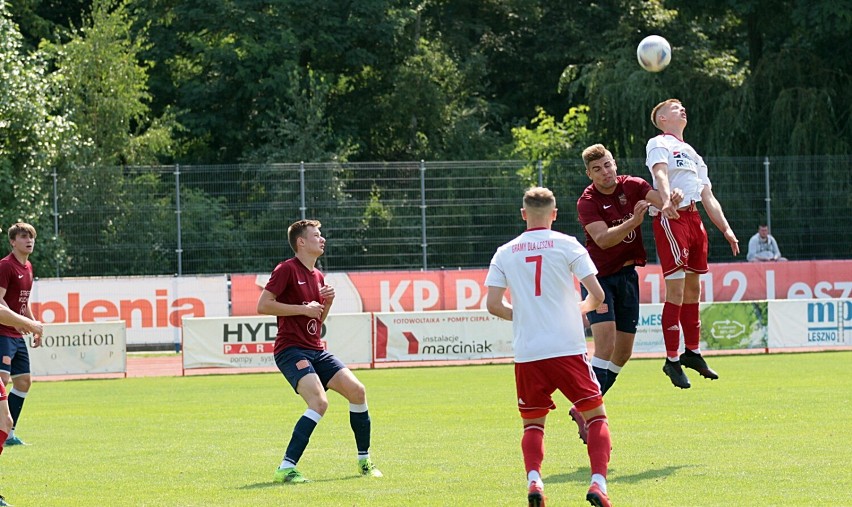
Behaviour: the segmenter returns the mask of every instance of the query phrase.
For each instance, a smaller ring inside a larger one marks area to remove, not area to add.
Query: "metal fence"
[[[287,225],[303,217],[319,219],[328,244],[320,265],[327,271],[390,270],[408,269],[421,270],[486,267],[495,249],[524,229],[519,212],[523,190],[534,183],[547,186],[555,191],[560,213],[554,228],[582,238],[582,230],[576,216],[576,199],[589,183],[580,160],[544,162],[502,161],[295,164],[102,168],[75,179],[56,178],[52,237],[41,228],[36,266],[41,276],[69,276],[269,272],[278,261],[293,255],[286,240]],[[792,260],[850,258],[852,238],[848,217],[852,204],[852,180],[849,155],[827,157],[707,158],[713,189],[740,240],[743,253],[734,260],[725,240],[704,216],[710,236],[710,262],[744,260],[747,241],[761,223],[769,223],[784,256]],[[641,159],[619,159],[619,173],[651,178]],[[651,263],[657,258],[649,219],[641,227]]]

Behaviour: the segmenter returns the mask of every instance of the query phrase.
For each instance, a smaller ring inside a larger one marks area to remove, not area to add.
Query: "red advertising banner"
[[[335,286],[337,296],[331,312],[387,312],[484,309],[487,290],[484,284],[487,269],[467,269],[436,271],[394,271],[338,273],[327,275],[327,283]],[[852,297],[852,260],[806,261],[710,264],[710,272],[702,276],[703,292],[701,301],[710,302],[748,301],[772,299],[819,299]],[[235,275],[231,276],[232,315],[255,315],[256,302],[269,275]],[[659,303],[664,301],[665,285],[659,265],[649,265],[639,269],[641,303]]]
[[[830,260],[828,261],[801,261],[711,264],[709,272],[702,276],[702,302],[727,302],[784,299],[814,299],[847,298],[852,294],[852,260]],[[638,269],[640,281],[640,295],[642,303],[658,303],[664,301],[665,285],[659,265],[650,265]]]

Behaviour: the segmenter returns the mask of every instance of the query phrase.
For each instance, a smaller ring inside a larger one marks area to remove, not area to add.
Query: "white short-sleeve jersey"
[[[516,362],[527,362],[556,357],[586,353],[587,349],[578,296],[574,281],[574,276],[580,279],[597,274],[597,270],[584,246],[573,237],[553,230],[541,228],[528,230],[513,240],[498,248],[491,261],[485,282],[485,286],[509,288],[513,310],[514,355]]]
[[[701,201],[701,194],[704,185],[711,187],[707,167],[702,158],[690,145],[671,134],[661,134],[649,140],[646,146],[646,165],[653,175],[653,166],[658,163],[666,163],[668,167],[668,176],[670,189],[679,188],[684,192],[684,206],[693,201]],[[654,177],[653,187],[658,189],[658,183]]]

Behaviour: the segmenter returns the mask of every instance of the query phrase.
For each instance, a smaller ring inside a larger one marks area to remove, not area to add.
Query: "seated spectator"
[[[770,233],[767,225],[759,225],[758,232],[750,238],[748,245],[747,260],[751,262],[778,261],[786,261],[787,259],[781,256],[778,245],[774,237]]]

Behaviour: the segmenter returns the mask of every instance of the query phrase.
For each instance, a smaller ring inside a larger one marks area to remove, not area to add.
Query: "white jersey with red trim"
[[[498,248],[491,261],[485,282],[485,286],[509,288],[513,312],[514,353],[515,362],[527,362],[556,357],[587,353],[582,317],[579,307],[579,296],[575,288],[574,276],[580,279],[597,274],[597,270],[586,249],[576,238],[553,230],[541,228],[528,230],[513,240]]]
[[[646,165],[653,175],[653,166],[658,163],[667,163],[668,169],[669,189],[680,188],[684,193],[683,205],[687,205],[691,202],[701,202],[701,194],[704,185],[711,187],[707,167],[702,158],[693,147],[684,141],[671,134],[661,134],[649,140],[646,146]],[[654,177],[653,185],[656,190],[659,185]]]

